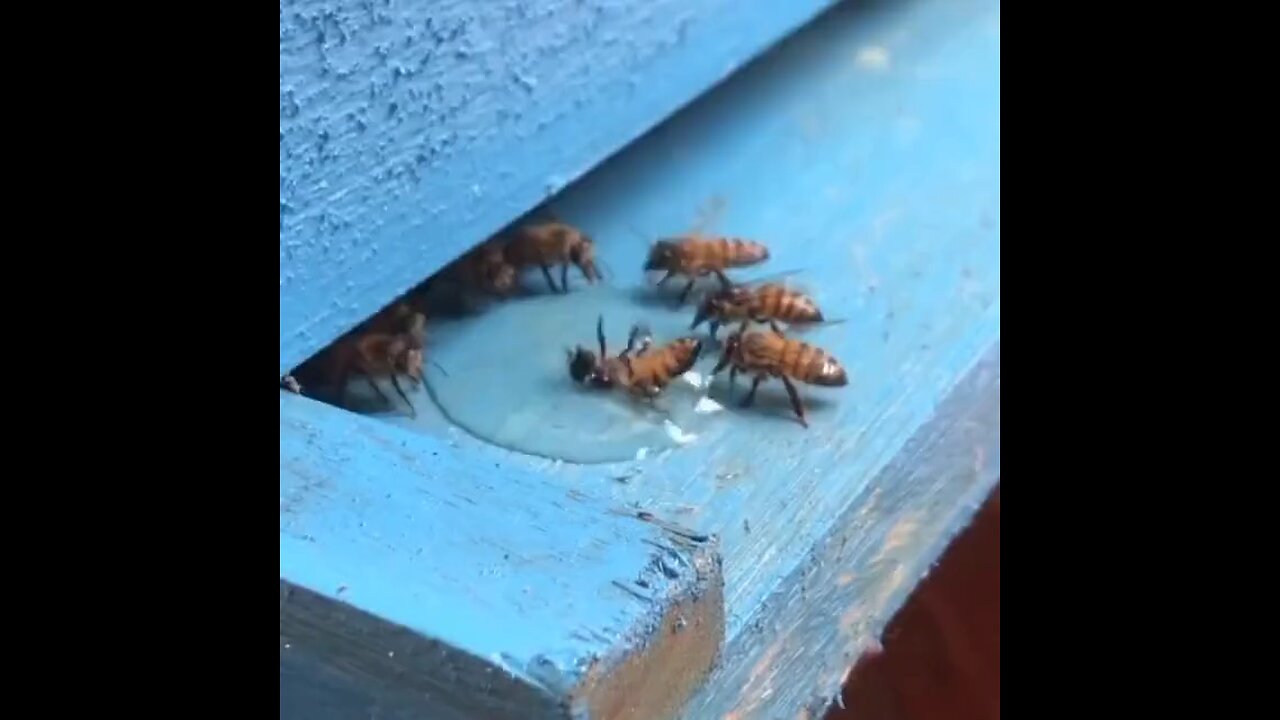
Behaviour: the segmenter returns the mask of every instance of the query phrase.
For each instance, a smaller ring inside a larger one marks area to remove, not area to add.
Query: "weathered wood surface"
[[[775,252],[769,270],[799,268],[829,315],[847,321],[807,334],[850,368],[851,385],[817,403],[807,432],[789,419],[785,394],[763,388],[758,412],[732,412],[723,438],[631,464],[577,467],[516,455],[447,428],[438,418],[362,420],[350,427],[330,410],[296,398],[282,400],[282,580],[317,591],[342,612],[365,610],[384,623],[445,644],[445,652],[509,668],[518,682],[497,689],[511,712],[520,693],[583,684],[583,657],[622,657],[646,644],[673,597],[688,597],[705,583],[696,573],[683,574],[643,603],[614,588],[661,557],[646,540],[665,541],[666,531],[608,511],[641,510],[717,539],[724,581],[724,643],[715,672],[684,706],[684,718],[816,717],[836,694],[846,673],[999,476],[999,3],[992,0],[920,0],[839,7],[566,191],[551,210],[595,236],[613,282],[638,285],[645,237],[692,227],[701,206],[721,204],[710,230],[765,240]],[[375,667],[367,677],[425,677],[459,688],[468,672],[446,673],[423,655],[394,669]],[[324,647],[316,661],[321,668],[355,663],[344,648]],[[529,602],[513,588],[524,583],[535,598],[570,597],[568,606]],[[598,643],[574,638],[570,628],[599,630]],[[285,462],[285,448],[307,468],[299,474]],[[453,705],[479,700],[464,696],[431,700]],[[712,574],[714,552],[702,549],[699,556]],[[597,546],[602,556],[578,556],[576,549]]]
[[[917,586],[884,633],[883,652],[867,654],[859,661],[843,691],[843,708],[833,708],[824,720],[1000,720],[1000,491],[998,485],[993,495],[987,499],[969,527],[952,542],[933,572]]]
[[[393,3],[388,0],[282,0],[280,10],[280,369],[282,374],[468,248],[568,184],[821,10],[830,0],[743,3],[732,0],[445,0]]]
[[[281,395],[281,713],[290,718],[343,717],[454,712],[485,718],[628,717],[626,701],[649,696],[679,704],[704,676],[723,637],[721,574],[713,540],[612,512],[605,504],[548,484],[531,472],[494,462],[479,466],[441,440],[411,433],[288,394]]]

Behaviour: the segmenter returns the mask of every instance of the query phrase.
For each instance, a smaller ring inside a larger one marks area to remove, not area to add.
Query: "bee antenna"
[[[630,231],[639,238],[643,241],[648,242],[649,238],[649,235],[640,231],[633,225],[629,222],[625,223]]]
[[[599,265],[603,266],[608,278],[616,278],[611,267],[603,258],[597,257],[596,259]]]
[[[597,330],[597,334],[601,356],[601,362],[607,357],[605,339],[603,328],[603,316],[601,313],[598,317]]]
[[[433,359],[430,359],[429,362],[441,372],[445,377],[449,377],[449,373],[445,370],[446,369]]]

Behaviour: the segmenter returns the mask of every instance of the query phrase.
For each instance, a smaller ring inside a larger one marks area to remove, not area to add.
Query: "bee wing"
[[[762,276],[739,281],[733,281],[735,285],[751,288],[757,287],[770,282],[776,282],[804,272],[806,270],[799,268],[795,268],[771,273]],[[805,292],[804,288],[800,287],[789,282],[783,282],[784,286],[798,291]]]
[[[798,333],[808,331],[818,327],[822,327],[834,325],[839,325],[847,322],[847,318],[841,318],[837,319],[829,319],[816,322],[793,325],[787,327],[787,333]]]
[[[707,229],[715,224],[723,213],[727,202],[722,196],[714,195],[701,204],[696,213],[694,225],[690,232],[691,235],[703,235]]]

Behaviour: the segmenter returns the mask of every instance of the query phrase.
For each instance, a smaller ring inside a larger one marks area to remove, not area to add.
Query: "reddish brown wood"
[[[842,693],[846,710],[833,709],[826,720],[1000,720],[1000,664],[999,647],[1000,501],[998,485],[971,525],[952,543],[932,573],[920,584],[886,630],[883,653],[864,658],[854,670]]]

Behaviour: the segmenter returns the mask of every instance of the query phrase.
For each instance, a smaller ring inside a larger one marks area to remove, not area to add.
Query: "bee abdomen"
[[[753,241],[736,238],[728,238],[724,239],[726,246],[725,256],[728,265],[733,266],[749,265],[761,262],[769,258],[769,250],[765,245]]]
[[[818,307],[808,297],[797,295],[792,295],[782,305],[779,319],[788,321],[819,322],[824,319],[822,314]]]
[[[689,370],[697,360],[701,346],[701,342],[694,340],[684,339],[676,342],[671,348],[667,369],[671,377],[683,374]]]
[[[812,358],[810,358],[806,369],[807,381],[811,384],[823,386],[845,386],[848,381],[847,374],[844,368],[832,355],[818,349]]]

